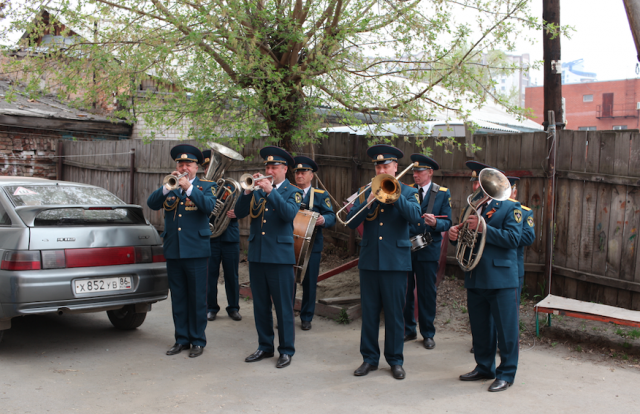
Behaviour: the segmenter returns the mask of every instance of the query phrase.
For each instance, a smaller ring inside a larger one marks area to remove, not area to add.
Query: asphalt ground
[[[379,370],[358,378],[352,374],[362,361],[359,351],[360,321],[342,326],[328,319],[316,318],[311,331],[300,331],[297,318],[296,351],[290,367],[275,369],[276,357],[248,365],[243,359],[257,349],[257,336],[254,325],[252,302],[241,301],[242,322],[233,322],[223,310],[207,328],[208,343],[202,356],[191,360],[186,352],[170,357],[164,354],[174,341],[169,300],[156,304],[141,327],[133,331],[118,331],[112,327],[105,313],[57,316],[31,316],[15,320],[0,345],[0,413],[231,413],[425,413],[636,413],[640,411],[640,372],[635,369],[620,369],[574,358],[567,349],[536,347],[521,350],[519,368],[514,385],[505,392],[489,393],[487,389],[491,381],[461,382],[457,376],[474,369],[473,355],[468,352],[472,340],[468,334],[444,330],[437,331],[435,350],[425,350],[419,340],[405,345],[406,380],[394,380],[383,357]],[[226,305],[223,288],[219,304]],[[381,327],[381,345],[384,332]]]

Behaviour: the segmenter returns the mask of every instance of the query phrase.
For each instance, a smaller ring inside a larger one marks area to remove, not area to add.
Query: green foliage
[[[538,285],[540,293],[533,296],[534,299],[541,299],[545,297],[546,287],[546,281],[542,281],[544,282],[539,282]]]
[[[638,329],[632,329],[632,330],[628,332],[628,336],[633,339],[637,339],[640,338],[640,330]]]
[[[551,345],[552,347],[556,347],[558,344],[558,342],[552,342]]]
[[[526,323],[524,321],[520,320],[519,323],[519,332],[521,332],[521,333],[527,330]]]
[[[626,341],[622,344],[623,348],[627,349],[631,348],[632,345],[628,342],[627,343]]]
[[[506,61],[503,51],[511,51],[524,30],[546,28],[554,33],[561,33],[563,28],[546,26],[529,14],[529,0],[441,0],[393,2],[320,0],[193,1],[177,0],[52,0],[45,3],[52,16],[41,12],[42,0],[5,2],[5,24],[0,31],[0,41],[6,45],[2,71],[20,82],[30,96],[52,93],[78,107],[101,110],[131,122],[144,121],[151,132],[144,139],[153,140],[155,131],[173,127],[183,130],[185,137],[206,140],[213,138],[236,148],[245,146],[258,137],[268,135],[268,143],[280,142],[285,148],[318,140],[325,119],[319,108],[339,122],[352,125],[374,121],[400,121],[409,126],[439,115],[465,119],[471,109],[491,99],[509,104],[493,92],[493,77],[498,72],[513,72],[518,66]],[[55,26],[60,29],[59,36],[49,36]],[[17,46],[11,40],[24,34]],[[512,105],[507,107],[516,113],[521,109]],[[46,35],[46,44],[35,43]],[[447,150],[454,144],[446,140]]]
[[[350,319],[346,309],[342,308],[338,316],[334,319],[338,324],[342,324],[345,325],[350,323]]]
[[[575,348],[575,351],[578,352],[582,352],[583,350],[581,346],[579,345],[578,344]]]

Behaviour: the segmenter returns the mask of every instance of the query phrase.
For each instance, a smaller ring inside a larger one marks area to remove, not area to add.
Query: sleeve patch
[[[534,227],[534,222],[533,217],[530,216],[527,218],[527,222],[530,227]]]
[[[302,200],[302,195],[300,193],[296,192],[295,195],[295,202],[298,204],[300,204]]]
[[[332,207],[330,199],[328,197],[326,198],[325,199],[325,204],[327,208],[332,209]]]
[[[522,220],[522,211],[518,209],[515,209],[514,212],[514,218],[516,222],[516,223],[520,223]]]
[[[417,193],[415,194],[414,195],[418,203],[420,203],[419,196]]]

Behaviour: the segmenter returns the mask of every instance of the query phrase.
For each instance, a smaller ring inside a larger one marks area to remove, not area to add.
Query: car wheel
[[[128,305],[120,309],[107,311],[108,318],[115,328],[125,330],[130,330],[135,329],[141,325],[144,321],[146,317],[146,313],[135,313],[135,305]]]

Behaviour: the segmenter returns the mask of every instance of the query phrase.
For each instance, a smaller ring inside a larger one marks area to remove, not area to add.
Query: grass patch
[[[340,313],[335,319],[335,321],[336,323],[345,325],[350,323],[350,318],[345,308],[341,309]]]

